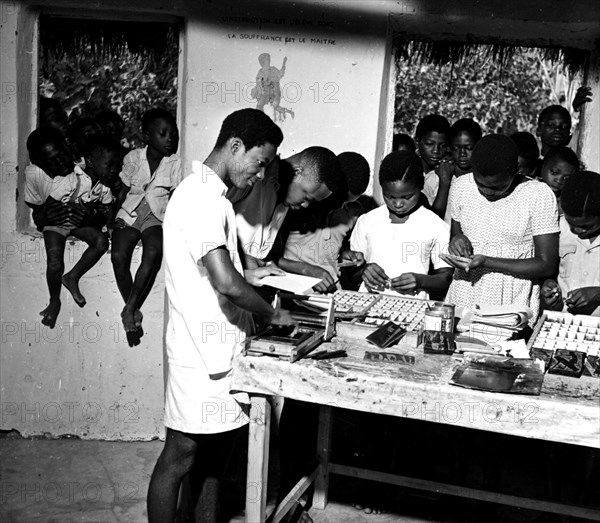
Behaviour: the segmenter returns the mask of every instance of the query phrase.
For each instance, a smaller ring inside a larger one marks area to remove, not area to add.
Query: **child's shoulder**
[[[141,147],[143,148],[138,148],[130,150],[125,156],[123,161],[129,163],[139,163],[143,159],[146,152],[146,147]]]
[[[381,221],[382,219],[387,218],[389,212],[386,205],[383,204],[378,207],[366,213],[361,215],[358,219],[364,222],[369,223]]]
[[[413,214],[419,223],[419,226],[431,227],[433,229],[448,228],[448,224],[444,220],[431,210],[423,206],[422,206]]]

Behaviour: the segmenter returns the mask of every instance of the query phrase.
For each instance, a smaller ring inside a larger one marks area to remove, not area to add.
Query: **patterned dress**
[[[518,259],[533,258],[535,253],[533,237],[559,232],[556,198],[548,186],[535,180],[526,180],[519,184],[510,195],[494,202],[489,201],[480,194],[472,174],[467,174],[457,179],[451,186],[451,218],[461,224],[462,231],[471,242],[475,253],[494,257]],[[539,282],[526,278],[482,268],[477,268],[467,272],[456,269],[446,300],[459,306],[474,308],[478,305],[490,304],[495,305],[514,304],[530,306],[536,319],[540,307]]]

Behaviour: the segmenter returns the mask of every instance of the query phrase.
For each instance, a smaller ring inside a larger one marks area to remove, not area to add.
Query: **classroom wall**
[[[176,16],[183,20],[179,106],[182,156],[187,171],[193,160],[203,160],[213,145],[222,119],[234,109],[257,106],[252,94],[259,66],[258,55],[269,52],[272,66],[279,68],[287,56],[286,72],[281,79],[281,106],[293,112],[275,118],[286,135],[280,150],[283,157],[315,144],[329,147],[338,153],[348,149],[362,153],[374,167],[385,154],[390,132],[390,37],[388,29],[390,12],[396,32],[404,27],[409,34],[426,33],[434,24],[441,36],[453,31],[458,35],[486,34],[492,24],[484,9],[499,10],[501,33],[510,35],[512,16],[528,19],[528,35],[544,34],[540,16],[553,16],[558,23],[561,10],[556,2],[530,2],[527,13],[510,11],[500,0],[464,7],[459,1],[445,3],[451,15],[445,18],[435,0],[358,2],[309,0],[293,3],[265,1],[242,3],[233,0],[211,1],[106,0],[93,6],[82,0],[56,0],[43,5],[72,16],[97,16],[100,11],[113,18],[136,19],[140,16]],[[35,9],[28,9],[29,2],[1,2],[0,7],[0,71],[2,78],[0,137],[1,178],[0,183],[0,309],[1,331],[0,366],[0,430],[16,430],[25,436],[46,434],[52,437],[70,434],[84,438],[129,440],[162,437],[163,377],[164,281],[162,271],[143,309],[146,334],[138,347],[127,346],[119,315],[122,305],[114,280],[108,255],[81,281],[88,303],[82,310],[63,292],[63,307],[55,330],[41,326],[38,313],[46,305],[45,260],[42,240],[36,232],[23,227],[26,220],[17,208],[26,161],[25,139],[35,125],[36,73]],[[68,242],[65,257],[68,269],[82,253],[80,242]],[[579,28],[573,17],[590,2],[582,0],[567,22]],[[590,32],[589,20],[577,34],[578,42]],[[140,251],[135,251],[133,268],[139,263]],[[469,24],[470,16],[476,17],[477,25]],[[272,114],[273,106],[265,106],[266,113]],[[598,111],[599,95],[592,106]]]
[[[18,226],[16,201],[22,186],[17,167],[22,173],[28,160],[23,143],[35,123],[35,74],[25,59],[35,52],[35,15],[22,4],[3,4],[4,14],[1,33],[3,98],[2,103],[2,129],[1,243],[2,247],[1,296],[2,348],[0,354],[1,430],[16,430],[25,436],[45,434],[53,437],[70,434],[85,438],[110,439],[146,439],[163,436],[163,332],[164,281],[162,271],[143,309],[146,334],[138,347],[128,347],[118,316],[123,304],[116,287],[108,254],[82,280],[82,290],[89,303],[80,309],[64,290],[62,309],[55,330],[41,325],[38,314],[47,304],[43,241],[37,232]],[[295,9],[275,15],[267,8],[257,15],[232,12],[231,7],[213,8],[207,4],[195,4],[195,11],[172,9],[169,13],[184,18],[180,103],[181,151],[187,171],[193,160],[203,160],[213,146],[222,119],[235,109],[257,106],[251,94],[259,68],[258,55],[269,52],[273,66],[280,68],[284,56],[289,60],[280,84],[282,93],[281,105],[292,111],[277,119],[286,137],[280,150],[284,157],[312,144],[324,145],[337,152],[356,150],[374,164],[379,114],[379,103],[386,42],[385,18],[374,26],[361,20],[360,27],[348,27],[341,18],[318,11],[302,13]],[[82,243],[69,240],[65,255],[67,270],[82,253]],[[81,4],[56,2],[65,9]],[[140,252],[135,253],[133,267],[138,267]]]

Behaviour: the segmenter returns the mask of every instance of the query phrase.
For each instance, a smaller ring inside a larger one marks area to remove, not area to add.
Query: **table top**
[[[320,345],[316,350],[329,349],[345,349],[349,356],[345,358],[325,360],[304,359],[291,363],[268,356],[243,356],[235,360],[232,381],[232,390],[275,396],[281,396],[323,405],[434,422],[543,440],[600,448],[600,379],[593,377],[575,378],[546,374],[540,396],[510,394],[481,391],[450,385],[449,380],[460,363],[454,356],[425,354],[422,350],[400,345],[393,350],[415,356],[414,364],[391,362],[368,361],[363,359],[365,351],[375,349],[363,340],[340,338],[334,338],[331,342]]]

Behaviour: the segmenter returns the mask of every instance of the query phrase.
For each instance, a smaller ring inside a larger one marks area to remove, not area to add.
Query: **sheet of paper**
[[[283,276],[270,275],[260,280],[262,284],[297,294],[306,294],[310,292],[314,286],[321,282],[321,279],[297,274],[287,273]]]

